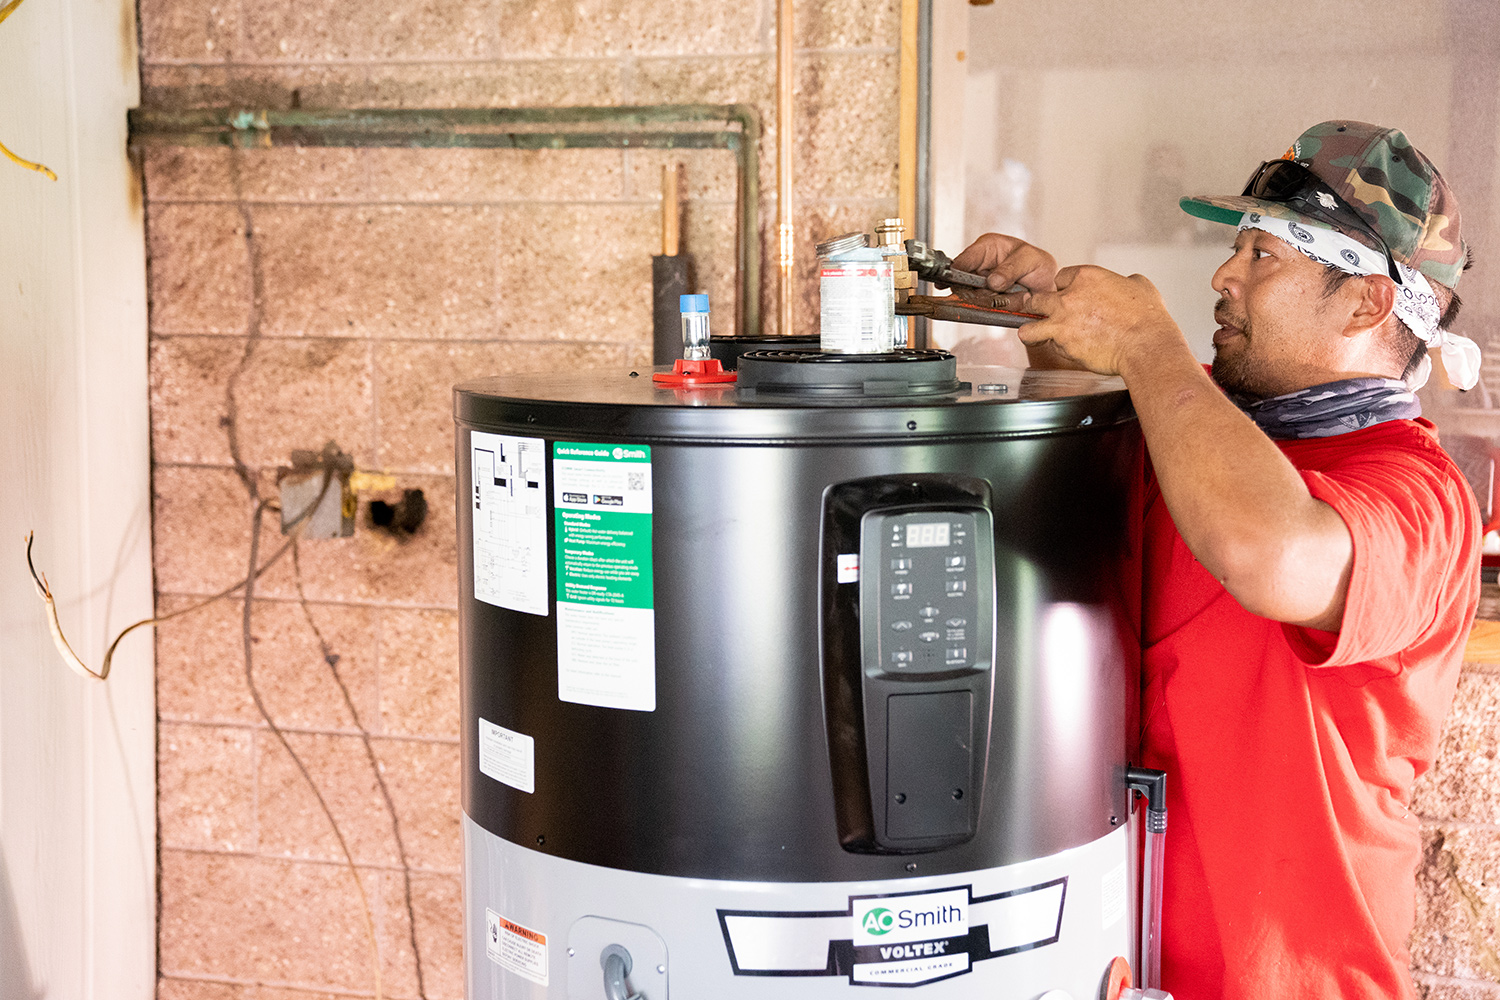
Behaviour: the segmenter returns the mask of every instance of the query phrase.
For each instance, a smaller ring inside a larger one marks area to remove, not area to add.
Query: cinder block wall
[[[1417,921],[1411,942],[1413,974],[1423,1000],[1500,1000],[1500,662],[1465,663],[1435,766],[1417,785],[1412,808],[1422,823],[1424,850],[1417,880]],[[1480,609],[1481,618],[1500,619],[1500,588],[1487,585]]]
[[[246,674],[241,600],[230,598],[157,629],[161,854],[160,995],[168,1000],[259,1000],[374,993],[367,900],[385,996],[462,997],[456,603],[451,384],[495,372],[649,364],[651,254],[659,252],[660,152],[165,149],[144,157],[150,270],[155,569],[160,611],[181,610],[246,575],[256,498],[275,498],[274,469],[332,439],[364,469],[394,473],[397,491],[361,497],[355,538],[303,542],[258,580],[249,643],[255,688],[332,811],[358,868],[360,893],[306,778],[257,710]],[[728,3],[643,0],[431,0],[425,4],[141,0],[143,105],[157,109],[532,106],[750,102],[762,112],[762,246],[774,267],[775,181],[774,0]],[[798,25],[797,221],[800,228],[800,329],[814,323],[811,242],[895,213],[898,2],[802,3]],[[716,332],[732,332],[735,161],[722,150],[669,155],[685,167],[684,243],[714,304]],[[368,502],[422,488],[430,514],[416,535],[400,539],[369,527]],[[271,511],[260,536],[262,561],[283,543]],[[775,284],[768,273],[761,299],[773,333]]]

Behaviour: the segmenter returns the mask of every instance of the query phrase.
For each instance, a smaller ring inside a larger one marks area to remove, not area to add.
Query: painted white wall
[[[1397,125],[1442,168],[1464,205],[1465,233],[1479,251],[1479,265],[1464,280],[1464,332],[1482,341],[1500,324],[1500,275],[1487,231],[1500,197],[1494,134],[1475,135],[1460,100],[1469,89],[1495,86],[1495,75],[1479,71],[1493,64],[1500,8],[1458,0],[1325,0],[1311,16],[1304,0],[1274,0],[1238,5],[1192,0],[1080,0],[1061,12],[1056,5],[1003,3],[977,7],[957,0],[933,0],[934,37],[964,38],[963,82],[938,87],[935,50],[933,135],[934,219],[954,217],[944,198],[963,196],[970,221],[960,238],[950,229],[933,243],[952,255],[979,234],[976,209],[993,200],[1005,159],[1024,165],[1030,181],[1023,217],[1028,239],[1053,253],[1061,264],[1094,263],[1155,280],[1200,358],[1211,355],[1211,275],[1234,237],[1230,228],[1193,220],[1175,207],[1182,193],[1237,193],[1256,164],[1278,155],[1307,125],[1333,117]],[[951,157],[963,155],[969,184],[938,190],[936,179],[955,175]],[[934,341],[974,335],[973,329],[956,334],[935,323]],[[1265,26],[1295,23],[1309,30],[1272,31]],[[987,338],[1013,344],[1013,334],[990,331]],[[1475,102],[1481,109],[1496,104],[1491,92]],[[1393,70],[1417,65],[1420,74]]]
[[[84,660],[98,665],[108,636],[151,612],[149,461],[144,245],[140,194],[126,155],[126,112],[139,98],[133,0],[27,0],[0,28],[0,140],[19,154],[49,164],[60,176],[55,183],[0,159],[0,998],[150,998],[155,988],[154,678],[150,631],[142,629],[124,641],[107,684],[72,675],[54,652],[42,607],[25,572],[23,534],[37,531],[36,554],[60,599],[63,622]]]

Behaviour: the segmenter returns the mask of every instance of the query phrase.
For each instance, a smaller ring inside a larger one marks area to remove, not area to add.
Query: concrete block
[[[667,5],[649,0],[499,0],[499,55],[504,59],[666,54],[738,54],[766,49],[770,6],[750,3],[726,4],[705,0],[685,0]]]
[[[147,239],[152,332],[162,333],[218,333],[245,334],[248,324],[251,285],[249,262],[243,217],[237,208],[230,205],[166,204],[149,208],[147,216]]]
[[[288,336],[399,337],[405,339],[494,336],[497,235],[490,209],[458,206],[395,206],[383,207],[283,206],[257,208],[255,216],[264,276],[264,334]]]
[[[162,723],[158,730],[158,829],[162,846],[219,851],[249,851],[255,848],[255,776],[253,731],[242,728]]]
[[[160,969],[165,978],[203,977],[246,982],[268,981],[308,989],[329,989],[370,994],[374,981],[364,908],[350,872],[342,865],[279,860],[165,849],[161,853]],[[379,907],[378,873],[360,873],[373,907]]]
[[[1490,827],[1428,826],[1423,830],[1424,856],[1418,872],[1416,924],[1411,941],[1413,970],[1434,975],[1493,982],[1500,981],[1500,839]]]
[[[380,611],[380,729],[385,734],[456,740],[460,737],[458,622],[454,611],[391,608]]]
[[[1415,785],[1412,810],[1432,822],[1455,820],[1500,826],[1500,726],[1500,666],[1467,664],[1461,674],[1433,768]]]

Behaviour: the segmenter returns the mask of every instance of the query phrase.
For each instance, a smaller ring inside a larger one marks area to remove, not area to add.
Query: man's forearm
[[[1154,339],[1122,355],[1121,374],[1130,390],[1166,506],[1190,551],[1246,609],[1272,619],[1336,630],[1341,620],[1352,557],[1352,540],[1338,512],[1312,496],[1300,474],[1274,443],[1214,385],[1178,334]]]

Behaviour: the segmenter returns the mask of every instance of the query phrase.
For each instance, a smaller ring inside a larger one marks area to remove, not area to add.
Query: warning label
[[[506,919],[486,908],[486,949],[488,958],[510,971],[544,987],[548,985],[548,952],[546,935]]]

